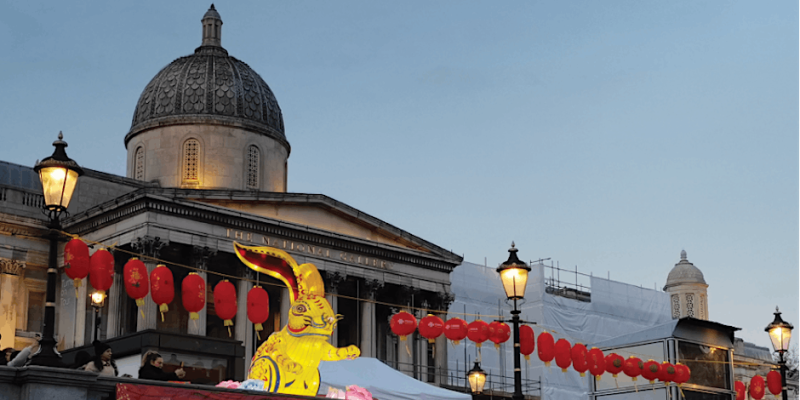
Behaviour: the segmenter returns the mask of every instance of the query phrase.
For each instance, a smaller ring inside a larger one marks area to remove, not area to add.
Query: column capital
[[[338,293],[338,289],[342,282],[343,282],[347,279],[347,275],[336,271],[338,272],[326,272],[326,277],[325,281],[326,285],[326,293]]]
[[[447,311],[450,305],[455,299],[455,294],[448,292],[439,292],[436,296],[434,303],[434,307],[438,310]]]
[[[0,258],[0,273],[12,275],[20,275],[26,267],[26,263],[23,261],[4,258]]]
[[[192,251],[192,261],[195,267],[203,270],[207,270],[209,261],[212,258],[217,254],[218,250],[210,248],[206,246],[193,246]]]
[[[364,281],[364,294],[366,299],[370,300],[374,300],[377,291],[384,287],[384,282],[376,279],[368,279]]]
[[[168,241],[162,241],[160,237],[143,236],[137,238],[130,243],[133,250],[147,257],[159,258],[161,249],[169,244]],[[143,259],[144,263],[152,260]]]

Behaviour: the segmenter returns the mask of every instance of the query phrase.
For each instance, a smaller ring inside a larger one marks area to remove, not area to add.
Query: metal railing
[[[434,384],[449,389],[470,393],[469,383],[466,379],[469,366],[457,361],[455,369],[447,368],[437,368],[433,366],[424,366],[416,364],[379,359],[384,363],[397,370],[424,382]],[[497,374],[487,371],[485,384],[483,393],[500,397],[510,397],[514,390],[514,377]],[[522,393],[527,396],[541,396],[541,381],[522,377]]]
[[[542,264],[545,269],[545,289],[546,293],[587,302],[591,302],[591,286],[590,282],[592,275],[578,272],[577,266],[572,270],[562,269],[558,266]]]

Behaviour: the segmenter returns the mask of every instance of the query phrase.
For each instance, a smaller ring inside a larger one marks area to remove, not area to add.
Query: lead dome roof
[[[676,264],[669,274],[664,288],[665,292],[668,288],[683,284],[700,284],[708,286],[704,279],[703,273],[688,260],[686,251],[681,251],[681,258],[680,262]]]
[[[230,56],[220,44],[222,20],[212,4],[202,19],[203,27],[203,41],[193,54],[178,58],[162,69],[147,85],[141,94],[134,112],[131,128],[125,139],[126,146],[131,138],[141,132],[154,127],[178,124],[205,123],[239,126],[272,137],[287,146],[281,109],[272,91],[260,75],[242,61]]]

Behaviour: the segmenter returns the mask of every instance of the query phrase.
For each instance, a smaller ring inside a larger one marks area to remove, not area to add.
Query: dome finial
[[[684,250],[682,250],[680,254],[681,260],[687,260],[687,252]]]
[[[221,47],[221,26],[223,23],[219,14],[215,8],[213,2],[210,7],[201,20],[203,28],[202,35],[202,42],[201,46],[208,46]]]

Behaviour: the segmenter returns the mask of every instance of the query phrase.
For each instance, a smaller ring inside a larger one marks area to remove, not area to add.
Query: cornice
[[[357,253],[443,272],[450,272],[461,262],[460,257],[452,257],[386,245],[306,226],[254,215],[204,203],[160,196],[140,190],[95,207],[66,220],[63,224],[69,232],[84,235],[106,226],[145,212],[151,212],[183,218],[243,231],[295,240],[339,250]]]

